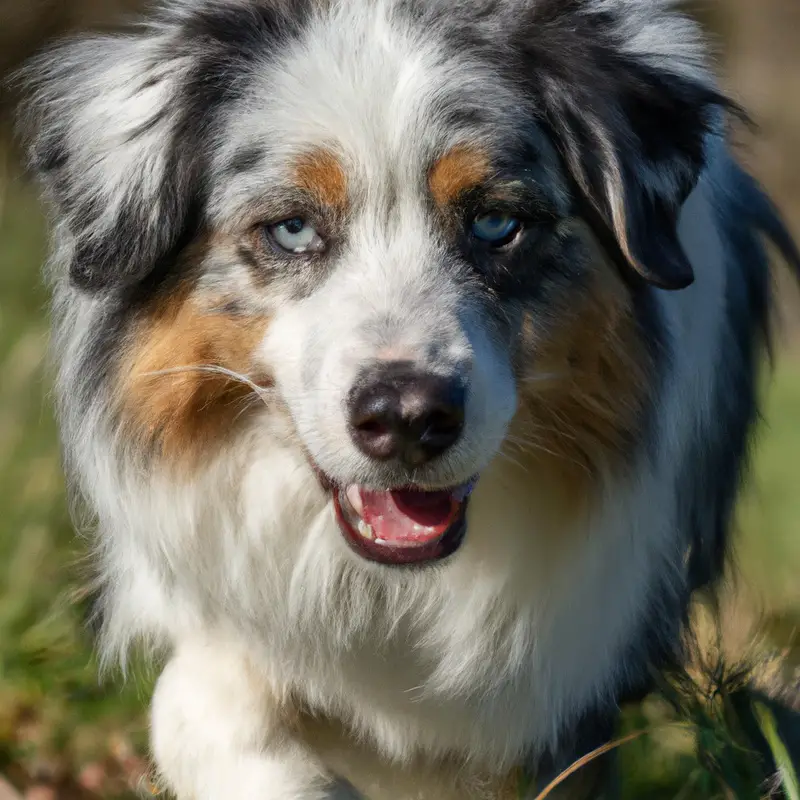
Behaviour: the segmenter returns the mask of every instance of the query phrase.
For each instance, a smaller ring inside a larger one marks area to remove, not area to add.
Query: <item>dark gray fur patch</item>
[[[239,174],[257,169],[265,157],[264,147],[257,145],[249,145],[241,148],[235,153],[226,166],[225,171],[227,175],[235,176]]]
[[[758,415],[757,379],[759,363],[769,342],[769,319],[771,292],[769,261],[760,234],[763,228],[784,236],[786,241],[791,241],[774,209],[764,206],[765,198],[754,180],[733,162],[728,160],[718,165],[719,179],[716,210],[729,267],[726,298],[728,323],[723,344],[724,358],[719,360],[715,388],[715,415],[705,431],[699,433],[676,494],[686,517],[686,537],[692,548],[689,570],[692,588],[706,587],[720,578],[726,560],[733,509],[742,478],[746,471],[751,434]]]
[[[311,5],[305,0],[295,0],[275,5],[253,2],[247,11],[237,4],[200,4],[188,14],[163,8],[157,29],[144,28],[139,42],[151,37],[160,42],[163,64],[183,56],[192,65],[182,86],[177,86],[169,109],[161,108],[127,135],[128,146],[152,131],[159,124],[169,124],[161,146],[168,166],[156,195],[144,199],[135,170],[120,190],[124,197],[111,197],[104,187],[89,185],[83,170],[72,170],[70,148],[83,146],[70,135],[70,112],[79,116],[97,88],[102,88],[107,63],[138,57],[136,39],[108,36],[65,41],[30,64],[24,79],[30,87],[30,99],[24,113],[31,165],[54,202],[57,217],[66,222],[75,241],[72,281],[86,292],[117,290],[143,281],[157,266],[163,275],[166,260],[185,239],[187,227],[203,217],[207,194],[211,140],[228,103],[246,92],[251,63],[273,53],[300,34]],[[121,209],[110,225],[102,221],[110,206]],[[126,87],[105,85],[106,90],[129,88],[132,94],[142,90],[142,83]],[[153,219],[152,206],[159,207],[157,220]]]

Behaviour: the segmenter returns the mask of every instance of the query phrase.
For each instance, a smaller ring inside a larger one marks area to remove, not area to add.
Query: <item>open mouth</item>
[[[332,493],[337,520],[344,537],[353,550],[366,559],[388,565],[411,565],[439,561],[453,554],[462,543],[466,529],[466,510],[475,480],[450,489],[430,491],[415,487],[383,491],[371,490],[354,484],[343,488],[333,487]]]

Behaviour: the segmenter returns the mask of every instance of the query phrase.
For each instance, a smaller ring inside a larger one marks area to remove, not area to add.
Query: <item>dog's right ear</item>
[[[69,252],[71,281],[87,292],[132,285],[146,277],[184,238],[197,197],[198,151],[187,138],[182,119],[189,59],[167,49],[163,36],[139,36],[100,36],[64,42],[32,61],[20,75],[27,97],[20,116],[21,133],[27,146],[30,166],[41,182],[52,208],[60,243]]]

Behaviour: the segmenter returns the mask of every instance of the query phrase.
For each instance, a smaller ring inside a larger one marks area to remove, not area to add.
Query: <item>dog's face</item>
[[[361,534],[355,541],[380,559],[413,560],[448,554],[460,539],[469,485],[498,453],[516,408],[515,365],[525,307],[547,291],[546,259],[560,261],[559,224],[569,216],[569,203],[554,148],[535,130],[526,142],[514,142],[513,133],[525,121],[513,111],[514,92],[499,75],[456,56],[444,57],[423,36],[396,19],[391,48],[382,53],[367,41],[389,22],[376,11],[360,44],[347,25],[324,25],[316,38],[299,43],[254,85],[255,109],[232,115],[219,189],[209,205],[232,257],[218,256],[221,286],[233,287],[232,274],[243,278],[234,300],[269,320],[256,354],[288,411],[300,442],[332,491],[345,532]],[[457,76],[472,75],[472,84],[461,85]],[[497,108],[484,109],[488,92]]]
[[[361,556],[385,563],[419,563],[449,556],[463,540],[469,494],[482,473],[509,444],[597,471],[635,446],[653,390],[657,321],[648,317],[647,287],[681,288],[692,278],[674,231],[677,210],[698,176],[715,96],[699,63],[648,49],[666,22],[693,36],[690,25],[653,4],[646,17],[654,28],[628,31],[629,2],[469,4],[250,2],[181,3],[141,39],[102,39],[69,46],[46,61],[36,88],[34,158],[52,193],[78,291],[106,303],[115,329],[101,326],[89,339],[103,340],[95,384],[124,448],[187,474],[247,437],[258,447],[260,428],[302,450],[331,497],[342,532]]]

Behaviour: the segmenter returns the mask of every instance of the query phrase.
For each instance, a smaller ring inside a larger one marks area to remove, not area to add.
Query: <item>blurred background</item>
[[[146,703],[152,679],[144,674],[100,684],[84,624],[85,602],[81,582],[85,543],[74,534],[67,516],[45,366],[47,295],[39,277],[47,235],[34,192],[23,175],[9,130],[14,95],[6,89],[0,96],[0,799],[53,800],[127,797],[148,789],[145,779]],[[796,630],[800,621],[800,305],[795,287],[778,268],[775,273],[781,302],[775,374],[765,389],[765,418],[756,450],[755,473],[741,505],[738,524],[736,601],[732,627],[740,633],[737,646],[745,649],[754,618],[790,667],[798,665]],[[741,134],[741,155],[777,200],[796,236],[800,233],[800,0],[710,0],[691,8],[712,33],[719,56],[721,77],[730,92],[751,112],[759,130]],[[138,8],[136,0],[0,0],[0,79],[51,37],[75,28],[107,27]],[[631,747],[624,761],[630,777],[624,788],[626,797],[669,798],[738,797],[697,782],[691,739],[665,737]],[[654,711],[646,708],[633,713],[631,725],[651,724]]]

